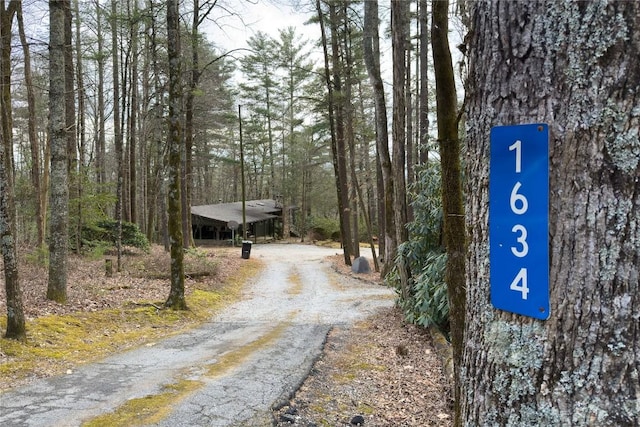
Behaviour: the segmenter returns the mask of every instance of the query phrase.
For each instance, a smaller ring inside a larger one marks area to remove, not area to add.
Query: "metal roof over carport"
[[[191,206],[191,214],[218,222],[229,223],[227,222],[234,221],[242,225],[243,220],[242,209],[242,202],[234,202],[230,203],[222,203],[207,205]],[[281,212],[281,207],[277,205],[275,200],[266,199],[264,200],[253,200],[245,202],[245,209],[246,223],[249,224],[279,217]]]

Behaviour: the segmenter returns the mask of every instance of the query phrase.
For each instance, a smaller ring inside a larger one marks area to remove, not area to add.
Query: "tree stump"
[[[113,275],[113,260],[111,259],[105,259],[105,273],[106,277],[112,277]]]

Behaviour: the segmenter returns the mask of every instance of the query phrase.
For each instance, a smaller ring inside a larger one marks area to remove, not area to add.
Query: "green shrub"
[[[101,250],[106,246],[115,246],[117,239],[117,221],[110,219],[102,220],[96,223],[83,226],[82,231],[82,243],[84,250],[88,249],[92,251]],[[122,233],[121,244],[124,246],[132,246],[143,250],[148,251],[150,246],[146,236],[142,233],[137,225],[133,223],[122,221]]]
[[[441,253],[431,252],[425,257],[422,271],[412,277],[411,294],[410,298],[403,300],[399,300],[399,305],[403,311],[406,321],[426,327],[436,326],[440,330],[447,335],[449,331],[449,309],[447,287],[444,278],[444,272],[447,256],[445,252]]]
[[[385,280],[396,287],[398,295],[398,305],[403,311],[406,321],[428,327],[435,326],[445,334],[449,333],[449,312],[447,288],[444,278],[444,274],[447,256],[442,245],[442,214],[439,164],[431,163],[419,172],[419,177],[412,191],[412,204],[414,215],[414,221],[408,224],[409,240],[399,246],[395,265],[403,261],[410,271],[409,295],[404,298],[400,290],[401,283],[395,266]]]
[[[340,232],[340,227],[339,222],[336,218],[318,217],[311,217],[309,222],[310,224],[310,230],[313,235],[315,240],[323,240],[334,239],[337,235],[339,240]]]

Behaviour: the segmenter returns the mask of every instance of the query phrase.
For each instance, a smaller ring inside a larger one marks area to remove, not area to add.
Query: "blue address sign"
[[[548,224],[549,166],[548,157],[549,133],[547,124],[527,124],[510,126],[499,126],[492,128],[490,139],[489,215],[490,277],[491,302],[495,308],[522,315],[544,320],[550,316],[549,297],[549,261]]]

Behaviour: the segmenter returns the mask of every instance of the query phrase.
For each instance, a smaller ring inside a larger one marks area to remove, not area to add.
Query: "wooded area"
[[[243,24],[241,3],[204,0],[53,0],[47,2],[0,1],[0,127],[0,225],[7,306],[6,338],[26,339],[17,263],[28,254],[49,265],[47,298],[65,304],[67,261],[70,250],[83,255],[116,247],[118,271],[128,236],[163,245],[173,259],[166,307],[185,310],[183,252],[194,245],[190,206],[270,198],[283,207],[281,237],[310,241],[334,237],[341,242],[345,265],[360,255],[361,243],[370,246],[376,269],[398,292],[398,303],[409,322],[439,329],[452,342],[455,366],[456,425],[634,425],[640,422],[640,309],[638,284],[640,257],[640,138],[640,7],[637,2],[568,2],[405,0],[303,0],[297,2],[315,36],[283,24],[275,37],[257,29],[244,49],[229,50],[208,30]],[[544,122],[549,125],[549,198],[550,318],[538,321],[492,307],[489,268],[489,135],[494,126]],[[92,236],[113,236],[98,244]]]

